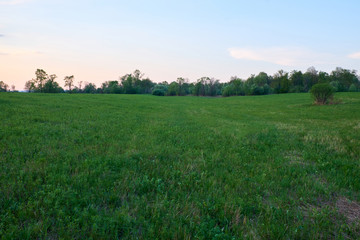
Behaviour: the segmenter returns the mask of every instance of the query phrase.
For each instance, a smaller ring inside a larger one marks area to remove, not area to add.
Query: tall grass
[[[338,93],[343,104],[324,106],[314,106],[309,94],[294,94],[248,97],[214,98],[182,97],[159,97],[144,95],[88,95],[0,93],[0,235],[2,239],[59,238],[131,239],[299,239],[360,238],[360,230],[357,205],[360,201],[360,163],[360,93]]]

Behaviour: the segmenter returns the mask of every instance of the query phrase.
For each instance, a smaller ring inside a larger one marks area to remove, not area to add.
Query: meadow
[[[160,97],[147,95],[34,94],[22,93],[0,93],[0,239],[266,239],[360,239],[360,93],[336,93],[339,104],[318,106],[313,104],[309,93],[220,98],[198,97]]]

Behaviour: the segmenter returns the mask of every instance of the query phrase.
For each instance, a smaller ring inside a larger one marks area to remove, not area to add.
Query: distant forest
[[[344,92],[349,91],[353,92],[360,91],[360,79],[355,70],[349,70],[338,67],[333,71],[330,74],[322,71],[317,71],[314,67],[310,67],[305,73],[295,70],[289,73],[281,70],[271,76],[264,72],[261,72],[257,75],[252,75],[247,79],[243,79],[236,77],[232,77],[229,82],[222,83],[218,79],[206,77],[202,77],[195,82],[189,82],[188,79],[179,77],[176,81],[156,83],[148,78],[144,78],[144,74],[137,70],[130,74],[127,74],[114,81],[106,81],[99,87],[92,83],[86,82],[78,82],[76,86],[74,76],[67,76],[64,78],[65,84],[65,90],[56,81],[57,76],[55,74],[49,75],[42,69],[37,69],[35,73],[35,78],[26,82],[25,87],[26,91],[30,92],[47,93],[80,93],[103,94],[151,94],[161,96],[184,96],[188,95],[201,96],[234,96],[257,95],[288,93],[295,93],[308,92],[314,84],[321,83],[328,83],[338,92]],[[10,91],[9,86],[0,80],[0,91]],[[15,91],[14,86],[11,90]]]

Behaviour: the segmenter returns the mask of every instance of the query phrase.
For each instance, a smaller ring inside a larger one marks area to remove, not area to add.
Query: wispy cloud
[[[10,46],[6,46],[2,49],[0,49],[0,55],[5,56],[36,56],[43,55],[44,53],[40,51],[36,50],[20,48]]]
[[[0,37],[5,37],[5,35],[4,34],[0,34]]]
[[[294,66],[314,64],[320,64],[329,63],[329,59],[332,56],[328,54],[317,53],[309,50],[305,48],[293,47],[272,47],[270,48],[232,48],[228,49],[231,56],[237,59],[251,60],[256,61],[262,61],[276,64],[286,66]]]
[[[357,52],[353,53],[347,56],[350,58],[355,59],[360,59],[360,52]]]
[[[30,0],[0,0],[0,5],[16,5],[26,3],[32,1]]]

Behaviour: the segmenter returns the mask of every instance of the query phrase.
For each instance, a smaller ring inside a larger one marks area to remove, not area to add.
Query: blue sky
[[[159,0],[146,1],[54,0],[0,0],[0,79],[10,85],[14,84],[17,89],[23,89],[26,81],[34,77],[35,70],[40,67],[50,74],[57,73],[59,83],[63,85],[65,75],[75,75],[75,81],[92,82],[98,86],[106,80],[117,80],[120,76],[138,69],[155,82],[174,81],[178,77],[184,77],[192,81],[204,76],[213,77],[227,82],[232,75],[246,78],[261,71],[272,74],[281,69],[286,71],[297,70],[305,71],[308,67],[313,66],[317,69],[329,72],[339,66],[348,69],[360,70],[360,34],[358,30],[360,22],[360,1],[350,0],[337,1],[331,0],[294,1],[276,0],[233,1]]]

